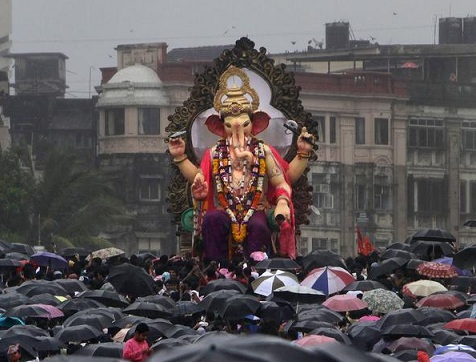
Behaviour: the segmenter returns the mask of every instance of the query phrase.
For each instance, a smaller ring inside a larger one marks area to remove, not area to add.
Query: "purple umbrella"
[[[30,259],[32,261],[41,266],[50,267],[56,269],[66,269],[68,266],[68,261],[61,256],[54,253],[44,251],[39,253],[33,254]]]

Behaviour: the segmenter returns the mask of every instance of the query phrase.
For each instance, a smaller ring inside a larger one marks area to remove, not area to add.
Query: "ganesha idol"
[[[272,146],[259,138],[260,133],[268,127],[271,119],[267,113],[259,110],[260,102],[259,95],[255,89],[251,87],[248,75],[241,69],[231,65],[221,74],[213,104],[214,112],[206,118],[205,124],[209,131],[218,136],[216,143],[205,151],[199,166],[189,160],[186,150],[186,142],[180,137],[170,137],[168,145],[172,161],[191,185],[191,192],[195,207],[195,232],[200,234],[203,244],[203,256],[209,259],[218,260],[231,257],[237,253],[243,253],[247,256],[256,251],[270,250],[272,232],[269,224],[270,216],[283,215],[294,231],[294,212],[292,200],[292,183],[299,179],[305,170],[312,153],[312,136],[304,126],[296,140],[297,154],[288,164]],[[287,249],[295,249],[295,237],[293,231],[287,241]],[[288,257],[294,257],[296,253],[290,252]]]

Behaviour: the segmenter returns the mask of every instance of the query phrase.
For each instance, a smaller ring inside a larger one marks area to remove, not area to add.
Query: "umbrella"
[[[420,310],[416,309],[410,309],[406,308],[389,312],[382,317],[376,324],[382,329],[383,329],[389,326],[400,324],[406,325],[413,324],[417,324],[424,318],[424,314]]]
[[[453,310],[460,307],[464,306],[465,302],[461,301],[457,296],[446,294],[432,294],[419,300],[415,305],[420,308],[422,306],[439,308],[450,310]]]
[[[273,291],[272,297],[276,297],[282,299],[291,303],[317,303],[322,302],[325,298],[325,294],[312,288],[301,285],[294,286],[286,286],[278,288]]]
[[[155,295],[151,295],[137,298],[136,301],[150,302],[159,304],[171,310],[175,307],[175,301],[171,298],[167,296],[163,295],[153,294]]]
[[[18,292],[30,297],[34,295],[46,293],[53,295],[63,296],[67,296],[68,292],[61,286],[54,281],[40,280],[30,280],[32,281],[27,281],[20,285],[16,290]]]
[[[400,310],[404,304],[403,300],[395,293],[391,291],[384,289],[376,289],[364,292],[363,295],[362,300],[368,304],[368,308],[375,314],[379,314],[388,313],[392,311]]]
[[[190,343],[190,342],[184,339],[181,339],[174,338],[170,339],[162,339],[154,343],[150,348],[154,350],[156,352],[166,349],[178,347],[191,344]]]
[[[473,348],[469,346],[462,344],[446,344],[448,345],[443,345],[434,351],[434,355],[442,354],[448,352],[453,351],[472,352],[476,352],[476,350]]]
[[[30,298],[30,302],[33,304],[46,304],[51,305],[56,307],[57,306],[61,303],[67,300],[67,298],[62,296],[54,296],[50,294],[46,293],[42,293],[44,294],[39,294],[35,295]]]
[[[349,326],[346,332],[351,340],[353,345],[359,348],[367,351],[371,350],[374,345],[381,339],[381,332],[380,328],[376,324],[376,322],[369,322],[355,322]]]
[[[464,352],[451,351],[446,353],[432,356],[430,360],[432,362],[475,362],[476,360],[476,359],[469,354]]]
[[[233,295],[242,294],[239,290],[228,290],[224,289],[222,290],[218,290],[210,293],[205,296],[199,303],[202,308],[207,311],[215,311],[222,307],[227,299]]]
[[[416,270],[416,269],[418,266],[419,265],[426,262],[425,260],[417,259],[410,259],[405,266],[405,269],[410,270]]]
[[[269,269],[274,270],[295,270],[300,268],[299,264],[297,264],[294,260],[286,258],[269,258],[261,261],[256,264],[255,268],[259,270]]]
[[[86,315],[76,314],[71,316],[65,320],[62,327],[68,328],[72,326],[76,326],[87,325],[99,329],[97,330],[102,330],[106,327],[111,324],[111,320],[105,316],[91,313],[92,314]]]
[[[432,331],[433,335],[431,339],[433,343],[439,344],[444,346],[449,344],[454,343],[459,339],[462,337],[452,331],[443,329],[437,329]]]
[[[459,275],[455,267],[451,265],[444,264],[435,262],[426,262],[417,266],[416,270],[419,274],[430,278],[439,279],[447,279],[455,277]]]
[[[417,280],[417,281],[405,284],[402,289],[403,294],[409,296],[414,297],[416,296],[423,297],[427,296],[436,292],[447,291],[447,288],[442,285],[442,284],[435,281],[429,280]]]
[[[410,249],[410,245],[408,244],[397,242],[387,246],[387,250],[391,249],[400,250],[409,251]]]
[[[30,260],[30,256],[26,254],[17,252],[9,252],[5,254],[5,258],[12,259],[19,261],[28,261]]]
[[[0,328],[9,328],[15,325],[25,325],[25,322],[21,319],[17,317],[8,317],[0,316]]]
[[[238,281],[230,279],[216,279],[218,280],[213,280],[209,282],[205,286],[200,288],[200,294],[205,296],[214,291],[223,290],[236,290],[242,293],[246,293],[246,288],[243,284]]]
[[[299,285],[299,282],[297,276],[289,272],[278,270],[275,271],[267,271],[263,273],[260,277],[254,280],[251,284],[252,288],[255,293],[260,295],[267,296],[271,294],[275,289],[285,286]]]
[[[455,268],[459,276],[472,276],[472,272],[471,271],[458,268],[455,266],[453,264],[453,257],[441,257],[443,258],[439,258],[432,261],[435,262],[436,262],[449,265],[453,265],[454,269]]]
[[[19,267],[23,266],[23,263],[17,260],[13,259],[7,259],[3,258],[1,259],[0,260],[0,269],[3,270],[9,270],[13,269],[13,270]]]
[[[307,305],[301,305],[301,307],[297,314],[296,318],[298,321],[311,320],[322,322],[330,323],[332,324],[341,322],[343,319],[343,315],[328,308],[328,307],[311,304]]]
[[[374,278],[392,273],[396,270],[402,268],[409,260],[404,258],[398,257],[393,257],[388,259],[384,260],[376,266],[371,268],[369,273],[369,277]]]
[[[390,351],[394,352],[404,350],[417,350],[424,351],[430,355],[431,355],[435,349],[433,345],[429,342],[423,339],[415,337],[401,337],[393,342],[387,347]]]
[[[19,317],[23,319],[27,317],[32,318],[41,318],[50,319],[59,318],[64,316],[63,312],[57,308],[53,306],[44,304],[31,304],[29,305],[21,305],[8,309],[3,315],[3,317]]]
[[[37,265],[44,266],[56,269],[66,269],[68,266],[68,261],[61,256],[57,254],[45,251],[31,255],[30,260],[37,264]]]
[[[259,251],[255,251],[250,254],[250,258],[257,262],[259,262],[268,258],[267,254],[263,252]]]
[[[449,322],[457,317],[454,314],[448,310],[432,307],[423,306],[419,307],[419,311],[426,317],[418,323],[421,325],[427,325],[435,323]],[[435,295],[437,294],[432,294]]]
[[[30,298],[23,294],[16,291],[12,291],[14,292],[4,293],[6,294],[0,294],[0,308],[5,309],[6,309],[21,305],[28,304],[30,303]]]
[[[33,348],[34,350],[39,352],[42,351],[57,351],[64,347],[65,345],[64,343],[55,337],[47,336],[43,336],[45,337],[37,337],[37,341],[34,343]]]
[[[453,255],[454,252],[450,244],[444,242],[425,240],[417,240],[411,244],[410,250],[419,257],[435,259],[440,257],[444,255],[449,256]]]
[[[325,306],[334,311],[341,312],[360,310],[368,307],[368,304],[364,301],[352,295],[335,295],[330,297],[321,304]]]
[[[468,331],[472,333],[476,333],[476,319],[472,318],[464,318],[460,319],[456,319],[449,322],[443,325],[443,328],[454,330],[457,330]]]
[[[112,342],[104,342],[106,343],[91,344],[87,344],[79,349],[72,354],[74,355],[86,356],[101,357],[109,357],[122,358],[124,343]]]
[[[312,352],[288,342],[281,338],[272,336],[260,335],[256,335],[240,337],[236,336],[232,338],[220,339],[216,342],[210,341],[203,343],[196,343],[175,348],[167,349],[150,357],[147,361],[154,362],[183,362],[181,361],[208,362],[240,362],[244,361],[251,362],[262,362],[269,361],[275,362],[294,361],[307,362],[316,361],[316,356]]]
[[[321,335],[334,338],[337,341],[348,345],[352,344],[352,342],[348,336],[341,331],[336,328],[323,327],[319,327],[309,332],[310,335]]]
[[[65,258],[69,258],[74,256],[77,255],[81,258],[84,258],[88,256],[90,252],[86,249],[81,247],[68,247],[66,248],[65,248],[60,251],[60,255],[64,257]]]
[[[314,269],[327,266],[334,266],[343,268],[347,270],[347,266],[343,257],[329,250],[315,250],[303,257],[302,262],[304,269],[308,271]]]
[[[87,309],[104,307],[105,305],[93,299],[84,298],[74,298],[76,299],[71,299],[61,303],[57,307],[61,310],[67,315],[76,313],[76,312]]]
[[[301,283],[301,287],[302,286],[308,287],[322,292],[327,295],[333,294],[339,292],[346,286],[350,284],[355,281],[354,277],[346,270],[342,268],[338,267],[324,267],[312,270]]]
[[[408,61],[406,62],[404,62],[401,66],[401,68],[411,69],[415,69],[419,67],[416,63]]]
[[[383,252],[380,256],[380,260],[384,260],[397,257],[400,258],[407,259],[405,260],[415,259],[416,255],[408,251],[399,249],[387,249],[387,250]]]
[[[22,243],[12,243],[10,248],[8,249],[8,253],[15,252],[24,254],[30,256],[34,254],[35,254],[35,252],[34,248],[30,245]]]
[[[93,299],[107,306],[113,307],[117,307],[121,308],[129,305],[129,302],[121,295],[116,292],[112,291],[104,290],[90,290],[84,292],[77,295],[78,298],[86,298]]]
[[[146,322],[149,328],[149,331],[147,336],[147,340],[150,345],[155,341],[159,339],[167,336],[168,331],[172,330],[176,327],[169,321],[164,319],[157,318],[159,319],[149,320],[151,321]],[[137,320],[133,325],[128,331],[125,336],[124,341],[126,341],[131,338],[133,338],[135,331],[135,327],[143,320]]]
[[[394,325],[390,325],[382,329],[382,335],[386,337],[412,337],[425,338],[429,338],[433,337],[433,333],[425,327],[420,325],[406,324],[396,324]]]
[[[307,335],[295,341],[292,342],[296,345],[307,348],[311,347],[325,343],[329,343],[331,342],[335,343],[338,342],[334,338],[322,335]]]
[[[360,281],[355,281],[348,285],[344,288],[343,287],[342,292],[355,291],[361,291],[363,292],[375,289],[387,289],[384,285],[379,282],[372,280],[358,280]]]
[[[90,260],[92,258],[99,258],[103,260],[105,260],[113,257],[120,256],[125,254],[125,251],[115,247],[108,247],[110,248],[105,248],[93,251],[86,257],[86,260]]]
[[[173,310],[162,305],[157,303],[142,301],[137,301],[137,300],[122,310],[124,313],[152,318],[164,318],[171,317]]]
[[[56,283],[63,287],[69,294],[69,295],[73,296],[77,293],[78,293],[89,290],[89,288],[82,281],[75,279],[59,279],[54,281]]]
[[[243,319],[247,315],[254,315],[261,305],[258,299],[252,296],[248,295],[239,294],[231,296],[227,299],[222,307],[217,311],[220,316],[224,319],[231,320],[236,320]]]
[[[122,265],[112,267],[106,280],[113,285],[117,292],[127,296],[137,297],[155,294],[155,284],[152,276],[146,272],[143,268],[127,263],[120,264]]]
[[[66,328],[62,328],[56,332],[55,336],[61,341],[66,343],[75,342],[80,342],[87,341],[92,339],[97,338],[104,334],[104,332],[94,327],[82,324],[82,325],[70,326]]]
[[[279,304],[275,302],[271,301],[261,301],[261,306],[255,314],[262,319],[266,320],[270,320],[280,322],[292,319],[295,315],[294,309],[291,304],[285,303],[281,303]]]
[[[173,310],[173,315],[174,317],[190,315],[204,311],[203,306],[202,306],[193,301],[178,301],[175,306]]]
[[[410,243],[413,244],[413,242],[420,240],[429,241],[434,241],[451,243],[456,241],[456,239],[451,233],[446,230],[437,228],[422,228],[424,229],[417,230],[411,237]]]
[[[354,348],[353,347],[344,345],[340,343],[328,343],[311,349],[315,356],[315,361],[338,362],[345,362],[349,361],[356,362],[375,362],[382,361],[380,358],[383,355],[365,353]],[[384,361],[392,362],[396,361],[389,356],[385,357],[390,359]]]
[[[471,245],[459,251],[454,255],[453,260],[453,265],[461,269],[471,270],[475,268],[476,264],[476,245]]]
[[[108,357],[92,357],[86,356],[66,355],[54,355],[56,356],[48,357],[47,361],[50,362],[124,362],[124,360],[123,359]]]

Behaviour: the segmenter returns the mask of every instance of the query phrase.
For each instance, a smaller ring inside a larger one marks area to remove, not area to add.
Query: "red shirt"
[[[144,360],[149,357],[149,353],[144,351],[148,351],[149,347],[148,343],[146,340],[139,342],[134,338],[130,338],[125,344],[123,348],[123,359],[134,362],[140,362]]]

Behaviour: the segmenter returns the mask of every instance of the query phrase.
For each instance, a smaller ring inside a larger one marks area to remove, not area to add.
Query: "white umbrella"
[[[258,278],[251,283],[253,289],[255,293],[261,295],[265,296],[269,296],[274,290],[281,287],[288,286],[299,285],[299,282],[296,276],[292,273],[280,270],[276,270],[274,271],[266,271]]]

